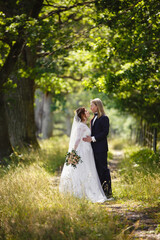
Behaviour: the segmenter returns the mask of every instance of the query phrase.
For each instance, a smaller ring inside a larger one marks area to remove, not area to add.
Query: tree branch
[[[68,7],[64,6],[59,6],[49,5],[45,5],[45,4],[42,6],[49,6],[55,8],[57,8],[57,10],[54,10],[49,13],[48,14],[47,16],[45,15],[40,18],[40,19],[44,19],[49,17],[50,16],[55,15],[53,14],[58,14],[62,12],[64,12],[70,10],[79,6],[84,6],[89,5],[95,3],[95,1],[91,1],[89,2],[85,2],[76,4]]]
[[[57,77],[65,79],[71,79],[75,81],[81,81],[83,79],[83,75],[81,74],[80,78],[77,78],[73,76],[69,75],[70,76],[62,75],[57,75]]]
[[[50,56],[59,51],[60,50],[64,49],[64,50],[68,49],[72,49],[73,46],[76,40],[79,39],[80,35],[82,38],[82,36],[86,38],[87,38],[90,31],[92,29],[99,27],[99,25],[101,25],[100,23],[98,26],[94,26],[89,29],[86,30],[81,32],[75,32],[75,34],[78,34],[77,38],[72,42],[70,42],[70,38],[66,43],[68,45],[62,46],[61,46],[57,49],[51,52],[37,53],[37,57],[39,58],[41,57]],[[55,46],[57,45],[53,46],[53,49]]]
[[[69,44],[62,48],[63,47],[60,47],[54,51],[50,52],[38,53],[37,54],[38,57],[41,57],[50,56],[57,52],[58,51],[64,49],[64,50],[69,49],[71,49],[73,45],[73,43]]]

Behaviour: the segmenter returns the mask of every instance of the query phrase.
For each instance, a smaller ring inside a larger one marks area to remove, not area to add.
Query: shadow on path
[[[126,204],[116,203],[116,199],[115,201],[105,203],[105,210],[107,206],[107,208],[108,212],[110,212],[115,215],[119,215],[121,219],[127,221],[128,225],[128,227],[123,231],[130,235],[130,239],[135,239],[156,240],[160,240],[160,233],[156,233],[156,230],[158,226],[158,223],[160,227],[160,222],[158,222],[157,217],[160,211],[160,205],[156,207],[144,208],[142,210],[141,206],[135,203],[135,204],[131,206],[133,210],[128,209],[128,205]],[[109,161],[109,167],[111,171],[112,179],[113,182],[119,181],[119,179],[116,179],[116,172],[119,168],[120,161],[123,159],[123,151],[114,151],[113,154],[113,159]]]

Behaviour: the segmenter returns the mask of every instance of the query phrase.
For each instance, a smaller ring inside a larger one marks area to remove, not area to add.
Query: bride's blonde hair
[[[102,101],[98,98],[94,98],[96,99],[91,100],[91,103],[93,103],[97,106],[98,118],[99,118],[103,115],[105,115],[104,109]]]

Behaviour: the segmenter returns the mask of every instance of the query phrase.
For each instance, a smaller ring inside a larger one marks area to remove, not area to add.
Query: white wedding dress
[[[91,136],[91,131],[87,125],[81,122],[79,122],[76,126],[76,135],[72,136],[70,140],[70,144],[69,151],[73,150],[72,149],[73,144],[73,140],[78,146],[76,150],[78,155],[81,157],[82,162],[78,163],[76,168],[72,167],[74,166],[64,164],[64,165],[60,179],[59,191],[62,193],[68,193],[73,195],[79,198],[86,198],[92,202],[94,203],[97,202],[101,202],[101,203],[107,200],[102,188],[101,185],[97,172],[94,159],[93,151],[90,143],[86,142],[83,141],[82,138],[87,136],[87,135]]]

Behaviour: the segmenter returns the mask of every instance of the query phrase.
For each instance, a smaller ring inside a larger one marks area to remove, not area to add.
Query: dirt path
[[[154,216],[159,212],[159,208],[147,208],[140,210],[139,210],[141,206],[137,204],[131,204],[129,208],[128,203],[124,204],[125,203],[119,203],[115,200],[113,201],[109,201],[102,205],[106,209],[107,207],[107,211],[115,215],[118,215],[123,221],[127,222],[128,227],[124,230],[130,237],[130,239],[149,240],[160,240],[160,233],[156,235],[156,229],[158,225],[158,224],[155,220]],[[109,163],[109,167],[111,171],[112,182],[120,181],[120,179],[117,179],[116,174],[117,176],[116,171],[118,170],[120,161],[123,157],[123,152],[121,151],[114,151],[113,154],[113,158]],[[59,173],[54,178],[54,184],[56,187],[59,183],[60,170]]]
[[[112,212],[113,214],[118,215],[124,220],[128,222],[128,227],[123,231],[125,231],[129,234],[130,234],[131,239],[135,239],[156,240],[160,240],[160,232],[159,234],[155,231],[158,225],[154,217],[159,211],[160,210],[157,206],[157,208],[140,208],[143,210],[138,210],[141,206],[137,204],[131,205],[129,209],[128,204],[124,204],[116,203],[116,201],[111,201],[113,202],[107,202],[106,204],[108,208],[108,211]],[[112,178],[112,182],[115,182],[120,180],[116,178],[116,171],[118,170],[120,161],[123,157],[123,152],[121,151],[114,151],[113,154],[113,158],[109,163],[109,167],[111,171]],[[129,210],[132,209],[134,210]]]

